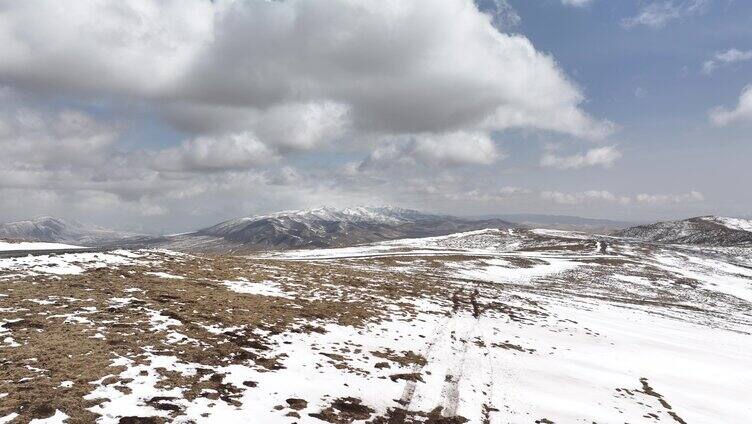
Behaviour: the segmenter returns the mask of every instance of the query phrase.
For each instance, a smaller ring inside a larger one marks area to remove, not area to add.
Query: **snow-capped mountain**
[[[153,236],[115,231],[47,216],[21,221],[0,224],[0,240],[61,243],[91,247],[161,247],[182,250],[213,251],[217,252],[342,247],[398,239],[440,236],[461,232],[493,228],[509,228],[523,226],[498,218],[467,218],[425,213],[414,210],[388,207],[357,207],[340,209],[329,207],[286,211],[229,220],[194,232],[168,236]],[[669,221],[632,227],[614,232],[612,236],[627,237],[657,243],[690,244],[713,246],[752,246],[752,219],[703,216],[677,221]]]
[[[752,220],[744,219],[713,216],[703,216],[684,220],[661,222],[633,227],[613,233],[615,236],[635,238],[646,241],[668,243],[727,246],[742,245],[752,245]]]
[[[67,221],[49,216],[41,216],[28,220],[11,222],[0,224],[0,239],[36,242],[48,242],[72,244],[82,246],[104,246],[118,244],[137,244],[153,237],[132,233],[120,232],[87,225],[73,221]]]
[[[209,250],[242,249],[247,250],[325,247],[337,247],[404,238],[435,236],[486,228],[508,228],[514,225],[501,219],[466,219],[442,215],[426,214],[413,210],[391,207],[362,207],[338,209],[326,207],[312,209],[296,210],[230,220],[192,233],[169,237],[165,247],[188,249]]]
[[[203,231],[219,232],[232,231],[238,228],[254,222],[269,220],[297,222],[305,224],[312,224],[316,222],[354,222],[392,224],[398,224],[412,221],[418,219],[425,215],[417,211],[387,206],[388,207],[359,207],[339,209],[328,207],[310,209],[282,211],[273,214],[253,216],[230,220],[209,228]]]

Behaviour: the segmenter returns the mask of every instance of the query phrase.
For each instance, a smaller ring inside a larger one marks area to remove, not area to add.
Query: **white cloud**
[[[140,222],[159,222],[174,228],[176,215],[222,218],[254,212],[324,203],[340,204],[400,200],[406,204],[454,199],[464,208],[474,199],[492,203],[527,197],[541,203],[538,193],[511,185],[520,181],[501,182],[495,164],[505,156],[491,135],[508,129],[553,132],[589,139],[606,138],[615,128],[610,122],[594,118],[582,108],[586,98],[550,55],[540,52],[524,35],[503,33],[520,19],[505,0],[491,0],[495,7],[482,14],[472,0],[391,0],[271,1],[249,0],[99,0],[64,4],[55,0],[5,2],[0,9],[0,190],[14,206],[13,212],[46,213],[77,211],[81,214],[109,216],[110,223],[138,215]],[[582,161],[604,164],[610,159],[584,154]],[[163,145],[162,135],[183,137],[172,145]],[[60,105],[73,105],[93,113],[59,109]],[[113,115],[134,127],[110,121]],[[479,189],[492,180],[494,187]]]
[[[738,103],[735,108],[729,109],[722,107],[717,107],[710,112],[710,119],[713,124],[719,126],[725,126],[738,123],[752,123],[752,85],[748,85],[741,92]]]
[[[142,216],[162,216],[168,214],[169,210],[161,205],[154,204],[143,198],[139,203],[138,209]]]
[[[185,72],[202,52],[206,42],[214,32],[214,21],[208,18],[216,7],[209,2],[194,0],[187,1],[169,0],[163,2],[145,1],[82,1],[68,4],[54,1],[32,0],[4,5],[0,15],[0,43],[4,59],[0,65],[0,72],[6,82],[19,87],[43,90],[54,88],[71,91],[78,90],[89,92],[116,92],[142,96],[163,96],[176,88]]]
[[[459,132],[437,136],[423,135],[415,138],[414,151],[415,156],[428,164],[451,165],[474,164],[485,165],[492,164],[502,157],[495,144],[488,135],[481,133],[471,133]]]
[[[436,135],[430,134],[421,134],[407,138],[394,139],[382,142],[380,147],[374,150],[359,166],[361,170],[381,170],[396,166],[413,166],[420,164],[431,167],[470,165],[489,165],[505,157],[497,148],[494,142],[487,134],[479,132],[473,133],[461,132]]]
[[[220,171],[230,169],[241,169],[269,163],[275,159],[274,153],[250,133],[235,133],[218,138],[210,137],[200,137],[183,142],[181,146],[164,150],[154,155],[151,162],[154,169],[169,171]]]
[[[591,0],[561,0],[564,5],[579,7],[582,7],[587,5],[591,3],[593,1]]]
[[[551,167],[559,169],[579,169],[584,167],[593,166],[611,167],[615,161],[621,157],[621,153],[616,148],[616,146],[606,146],[595,148],[588,150],[585,154],[568,156],[558,156],[551,152],[546,153],[541,159],[540,164],[545,167]]]
[[[620,205],[628,205],[633,204],[658,206],[660,205],[699,202],[705,199],[703,194],[695,190],[682,194],[649,194],[643,193],[637,195],[633,198],[629,196],[620,196],[604,190],[592,190],[572,193],[568,193],[556,191],[544,191],[539,194],[541,198],[558,204],[567,205],[581,205],[595,202],[619,204]]]
[[[270,183],[274,185],[282,185],[282,186],[295,184],[303,181],[303,177],[297,170],[289,166],[285,166],[277,170],[270,178]]]
[[[286,103],[263,110],[243,107],[200,105],[182,103],[170,105],[164,109],[165,118],[173,125],[187,132],[203,134],[219,134],[227,132],[252,132],[266,145],[276,147],[282,150],[309,150],[325,146],[343,136],[349,129],[349,110],[344,104],[324,101],[307,103]]]
[[[705,199],[702,193],[693,190],[685,194],[668,195],[662,194],[639,194],[634,198],[638,203],[654,205],[696,202],[702,201]]]
[[[591,190],[587,191],[572,193],[565,193],[557,191],[544,191],[540,193],[540,197],[545,200],[551,201],[555,203],[569,205],[576,205],[593,202],[600,202],[617,203],[625,205],[631,203],[631,198],[624,196],[617,196],[608,191],[602,190]]]
[[[493,203],[496,202],[506,202],[510,200],[527,196],[533,193],[530,189],[513,186],[503,186],[500,188],[491,187],[483,189],[475,189],[468,191],[455,191],[446,195],[447,199],[456,201]]]
[[[661,28],[671,21],[690,16],[704,13],[709,5],[711,0],[684,0],[680,1],[670,0],[657,0],[649,3],[641,7],[636,15],[632,17],[622,20],[622,25],[627,28],[643,25],[654,28]]]
[[[719,67],[732,65],[738,63],[752,60],[752,50],[743,51],[735,48],[732,48],[725,51],[716,53],[713,58],[704,62],[702,66],[702,72],[709,75]]]
[[[518,127],[556,131],[583,137],[603,137],[612,129],[608,123],[595,120],[581,110],[582,94],[568,81],[551,57],[539,53],[524,36],[500,33],[471,0],[446,0],[438,8],[432,0],[401,1],[334,0],[326,2],[207,1],[201,0],[87,2],[65,5],[53,0],[9,3],[0,16],[1,79],[12,86],[34,91],[125,95],[163,104],[186,104],[205,107],[244,108],[261,112],[291,104],[340,104],[349,111],[348,118],[359,131],[396,134],[465,131],[490,131]]]
[[[24,109],[4,113],[0,111],[0,165],[6,162],[6,166],[57,168],[82,166],[99,163],[117,141],[120,129],[115,125],[102,124],[87,114],[72,110],[63,110],[50,113]]]

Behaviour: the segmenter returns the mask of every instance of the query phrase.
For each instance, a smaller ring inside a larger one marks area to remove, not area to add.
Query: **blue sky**
[[[221,0],[77,2],[64,8],[53,0],[6,3],[0,14],[0,146],[6,154],[0,160],[0,221],[50,214],[108,226],[155,232],[187,230],[233,217],[293,208],[389,204],[452,214],[554,213],[637,221],[678,218],[705,214],[752,215],[752,192],[744,185],[752,179],[752,91],[744,92],[752,82],[752,3],[738,0],[482,0],[412,1]]]
[[[510,1],[522,19],[515,29],[532,40],[538,49],[551,54],[588,97],[584,107],[596,115],[616,122],[620,128],[614,135],[624,155],[608,172],[581,172],[577,175],[567,175],[560,185],[565,188],[571,183],[584,185],[595,179],[601,179],[603,186],[616,191],[652,186],[665,192],[680,191],[693,186],[710,200],[687,209],[687,213],[714,213],[749,214],[752,197],[748,191],[739,190],[739,184],[752,179],[752,169],[747,164],[752,155],[749,126],[715,127],[708,119],[708,111],[717,105],[731,105],[736,102],[742,89],[752,82],[752,60],[716,68],[712,73],[703,72],[703,64],[717,53],[734,48],[744,51],[752,50],[752,3],[737,1],[709,1],[704,11],[670,20],[660,27],[640,25],[626,28],[623,23],[651,2],[593,1],[583,7],[567,7],[557,0],[544,1]],[[529,150],[541,147],[519,142],[507,144],[511,158],[522,158],[527,151],[529,163],[536,160]],[[555,176],[546,173],[535,179],[541,184],[555,180]],[[669,217],[656,210],[657,217]]]

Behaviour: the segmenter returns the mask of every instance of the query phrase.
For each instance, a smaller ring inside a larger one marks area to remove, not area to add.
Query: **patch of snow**
[[[54,300],[34,299],[26,299],[26,301],[35,303],[39,305],[52,305],[56,303],[56,301]]]
[[[146,272],[143,274],[156,276],[160,278],[171,279],[185,279],[185,277],[183,276],[178,276],[163,272]]]
[[[134,259],[141,258],[142,258],[148,255],[141,253],[137,253],[132,251],[120,249],[110,252],[117,255],[123,256]]]
[[[137,301],[141,300],[134,297],[126,297],[122,298],[118,297],[114,297],[109,299],[109,307],[114,308],[121,308],[126,306],[129,304],[133,301]]]
[[[9,423],[19,416],[19,414],[15,413],[12,413],[3,417],[0,417],[0,424],[4,424]]]
[[[11,336],[8,336],[3,339],[3,343],[4,343],[9,347],[18,347],[22,346],[22,345],[16,342]]]
[[[528,284],[536,278],[561,273],[576,268],[582,264],[574,261],[561,258],[536,256],[536,260],[545,262],[542,264],[536,264],[530,267],[519,267],[502,258],[459,263],[450,265],[450,268],[454,269],[454,276],[470,279],[499,283]]]
[[[160,311],[152,310],[148,309],[147,312],[149,316],[151,326],[150,331],[168,331],[170,326],[182,326],[182,323],[178,320],[169,317],[165,315],[162,315]]]
[[[535,229],[531,230],[534,234],[548,236],[565,238],[582,239],[588,239],[592,237],[587,234],[579,232],[562,230],[548,229]]]
[[[149,406],[145,405],[145,401],[157,396],[181,398],[184,390],[178,388],[164,389],[155,387],[160,380],[157,368],[178,372],[184,375],[195,375],[196,368],[180,362],[177,357],[147,354],[143,364],[137,364],[128,358],[120,357],[113,361],[112,367],[121,366],[128,368],[118,375],[121,379],[132,379],[127,385],[131,392],[126,394],[118,390],[112,385],[103,385],[102,382],[106,377],[91,383],[99,385],[91,392],[83,398],[87,400],[103,398],[108,400],[89,409],[93,412],[102,415],[98,423],[118,423],[120,418],[126,416],[154,416],[169,417],[169,411],[158,410]]]
[[[217,324],[207,325],[197,324],[208,332],[215,335],[219,335],[228,332],[234,332],[246,328],[243,326],[237,326],[223,327]]]
[[[237,293],[251,294],[255,295],[276,297],[289,298],[294,298],[290,294],[286,293],[278,284],[272,281],[252,282],[245,280],[227,280],[222,283],[229,289]]]
[[[67,253],[52,255],[29,255],[24,257],[10,258],[4,258],[0,259],[0,270],[20,271],[27,275],[45,274],[62,275],[70,275],[81,274],[87,269],[106,267],[114,267],[128,265],[133,265],[141,263],[140,261],[120,255],[108,253],[89,253]]]
[[[83,246],[79,246],[57,243],[35,242],[26,242],[12,243],[0,241],[0,251],[27,251],[44,250],[67,249],[77,249],[84,248]]]

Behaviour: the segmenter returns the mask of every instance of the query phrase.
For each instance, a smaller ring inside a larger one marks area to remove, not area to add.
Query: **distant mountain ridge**
[[[459,232],[491,228],[509,228],[515,225],[501,219],[472,219],[424,213],[414,210],[388,207],[357,207],[340,209],[329,207],[300,210],[293,210],[229,220],[194,232],[162,236],[152,236],[114,231],[47,216],[21,221],[0,224],[0,239],[64,243],[92,247],[139,247],[162,248],[191,251],[222,252],[232,252],[310,248],[341,247],[388,240],[446,235]]]
[[[714,216],[702,216],[682,220],[661,222],[633,227],[614,232],[614,236],[635,238],[646,241],[676,244],[685,244],[717,246],[752,246],[752,220]]]
[[[607,226],[616,222],[544,215],[520,215],[515,217],[528,219],[517,223],[495,217],[468,218],[426,213],[414,210],[391,207],[359,207],[339,209],[328,207],[286,211],[269,214],[232,219],[194,232],[163,236],[155,236],[115,231],[47,216],[21,221],[0,224],[0,239],[26,241],[61,243],[92,247],[144,247],[207,252],[241,252],[314,248],[342,247],[396,239],[429,237],[490,228],[530,227],[530,221],[546,220],[557,225],[572,225],[582,232],[582,225]],[[715,246],[752,246],[752,220],[711,216],[702,216],[683,220],[662,222],[636,226],[612,232],[612,236],[632,238],[655,243],[688,244]]]
[[[340,247],[393,239],[435,236],[486,228],[509,228],[515,225],[501,219],[467,219],[444,215],[427,214],[414,210],[391,207],[362,207],[338,209],[329,207],[289,211],[265,215],[234,219],[191,233],[168,237],[163,246],[191,250],[258,250],[304,248]]]
[[[529,214],[500,214],[498,215],[491,215],[481,216],[481,218],[495,218],[502,219],[523,226],[530,228],[539,228],[578,231],[593,233],[604,233],[631,227],[638,223],[632,222],[593,218],[587,218],[575,216],[563,215]]]
[[[75,221],[68,221],[49,216],[40,216],[32,219],[5,223],[0,224],[0,239],[39,242],[64,243],[85,246],[97,246],[138,244],[150,240],[154,237],[140,234],[116,231],[83,224]]]

